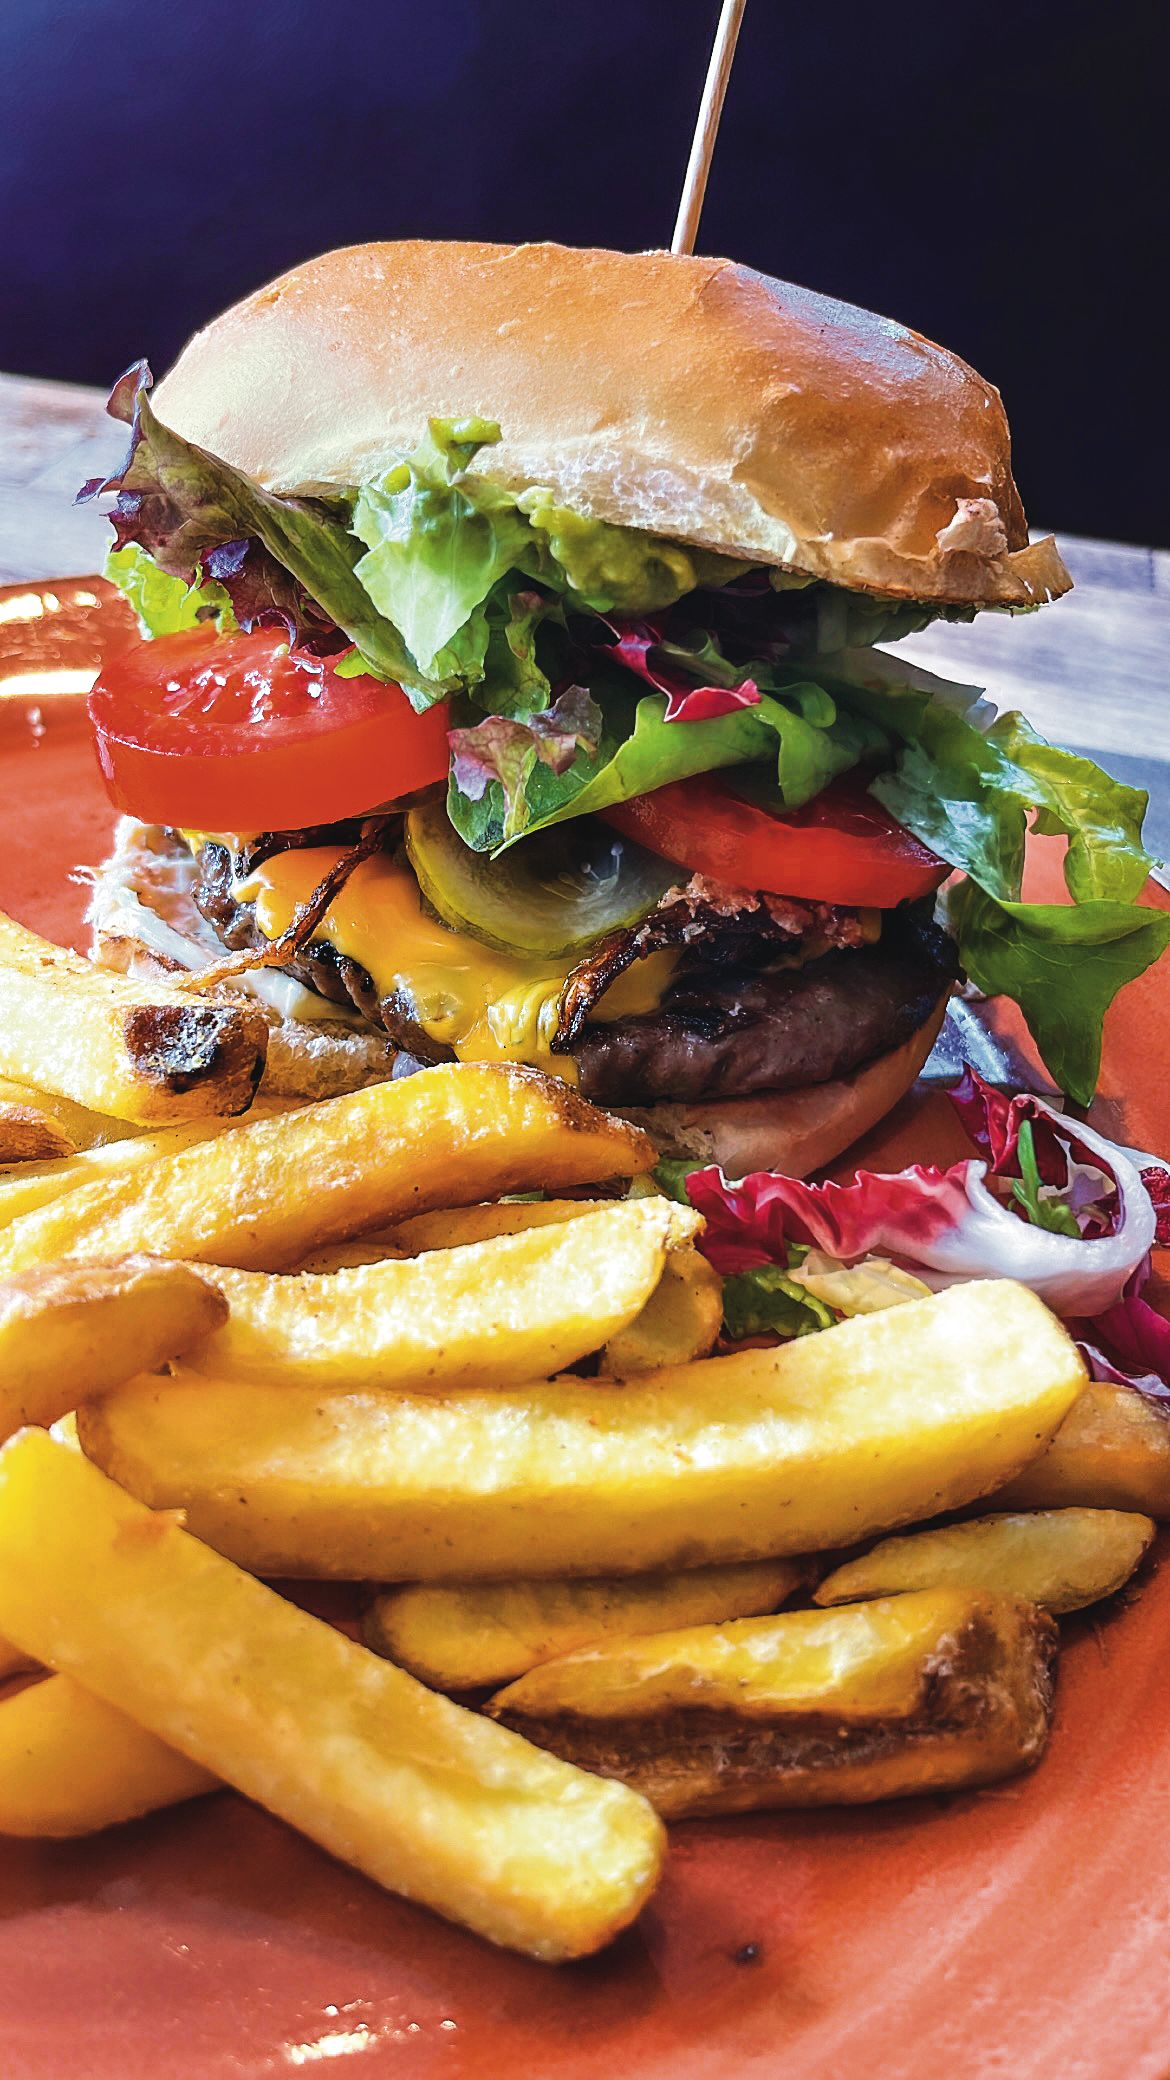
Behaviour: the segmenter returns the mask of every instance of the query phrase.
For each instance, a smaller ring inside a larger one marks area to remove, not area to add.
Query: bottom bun
[[[695,1104],[660,1103],[646,1108],[620,1108],[623,1115],[648,1131],[664,1155],[718,1164],[730,1178],[767,1168],[800,1178],[830,1162],[879,1122],[913,1085],[944,1022],[950,991],[909,1039],[841,1079],[781,1092]],[[117,828],[114,852],[96,875],[89,913],[95,961],[129,975],[153,976],[203,968],[222,958],[224,949],[193,902],[194,861],[177,855],[161,829],[123,817]],[[314,1100],[339,1095],[395,1076],[396,1052],[388,1041],[363,1023],[274,971],[257,971],[244,989],[263,1006],[269,1023],[268,1055],[260,1089],[266,1095]]]

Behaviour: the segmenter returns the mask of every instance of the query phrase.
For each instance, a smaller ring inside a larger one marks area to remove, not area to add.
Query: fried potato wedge
[[[85,1398],[145,1370],[152,1370],[206,1338],[227,1319],[227,1304],[217,1289],[186,1266],[147,1257],[128,1257],[112,1264],[53,1265],[0,1281],[0,1441],[26,1424],[50,1425]]]
[[[156,1160],[292,1109],[285,1100],[260,1098],[243,1120],[211,1116],[155,1131],[125,1129],[128,1138],[115,1138],[79,1149],[76,1154],[52,1162],[28,1163],[0,1171],[0,1231],[18,1218],[89,1184],[104,1189],[89,1200],[91,1210],[102,1204],[115,1183]],[[53,1255],[54,1224],[44,1224],[48,1253]]]
[[[91,1110],[66,1097],[0,1076],[0,1104],[31,1105],[55,1121],[66,1138],[68,1146],[60,1151],[83,1150],[124,1138],[136,1131],[132,1124]]]
[[[677,1248],[667,1258],[661,1279],[641,1313],[606,1342],[600,1365],[604,1376],[620,1380],[665,1366],[683,1364],[707,1354],[715,1344],[722,1321],[722,1279],[694,1248]],[[580,1219],[608,1203],[600,1200],[547,1200],[476,1206],[421,1215],[400,1225],[393,1233],[395,1244],[411,1253],[448,1249],[494,1236]]]
[[[622,1382],[664,1368],[686,1364],[709,1354],[718,1338],[723,1316],[723,1281],[694,1245],[673,1251],[667,1258],[661,1278],[645,1305],[629,1324],[609,1337],[601,1353],[602,1376]],[[656,1204],[654,1200],[639,1200],[634,1204]]]
[[[68,1132],[53,1116],[31,1103],[0,1098],[0,1163],[11,1164],[55,1159],[75,1153],[76,1146]]]
[[[660,1282],[671,1243],[688,1240],[702,1225],[700,1217],[664,1199],[611,1203],[578,1222],[530,1230],[398,1262],[386,1261],[320,1275],[281,1276],[227,1269],[214,1274],[230,1305],[230,1317],[189,1357],[189,1368],[234,1380],[416,1391],[517,1386],[573,1364],[632,1322]]]
[[[1150,1516],[1123,1511],[1071,1508],[1041,1512],[996,1514],[883,1541],[864,1556],[840,1566],[820,1583],[813,1600],[824,1607],[903,1592],[954,1586],[1018,1597],[1058,1613],[1073,1611],[1113,1594],[1131,1577],[1154,1539],[1156,1527]]]
[[[363,1636],[368,1644],[437,1689],[457,1691],[503,1684],[540,1663],[608,1638],[657,1632],[772,1612],[811,1576],[809,1564],[796,1558],[696,1568],[682,1573],[580,1580],[411,1585],[377,1595],[364,1614]]]
[[[848,1804],[991,1783],[1033,1765],[1043,1752],[1050,1723],[1057,1635],[1052,1617],[1025,1602],[949,1588],[849,1606],[833,1612],[802,1611],[603,1644],[537,1667],[489,1701],[487,1712],[551,1751],[640,1790],[666,1819],[771,1807]]]
[[[662,1826],[642,1798],[540,1753],[519,1737],[443,1698],[212,1553],[168,1517],[152,1516],[81,1457],[37,1430],[27,1430],[0,1449],[0,1630],[211,1773],[224,1779],[369,1876],[505,1945],[550,1962],[593,1952],[633,1919],[657,1881],[664,1850]]]
[[[14,1676],[26,1673],[36,1668],[38,1663],[5,1640],[0,1639],[0,1684],[4,1683]]]
[[[65,1095],[91,1111],[144,1123],[173,1121],[211,1113],[236,1114],[251,1105],[266,1058],[268,1027],[261,1009],[241,997],[231,1003],[204,1000],[168,985],[130,981],[45,940],[0,913],[0,1075]]]
[[[1170,1411],[1127,1386],[1094,1382],[1088,1385],[1043,1453],[1035,1459],[995,1497],[996,1505],[1011,1509],[1059,1509],[1072,1506],[1145,1512],[1159,1521],[1170,1519]]]
[[[137,1250],[244,1268],[281,1270],[323,1244],[379,1229],[415,1210],[551,1183],[560,1186],[628,1175],[651,1167],[657,1155],[647,1135],[583,1102],[567,1086],[530,1069],[452,1063],[254,1122],[151,1163],[113,1182],[91,1185],[13,1223],[0,1236],[0,1273],[59,1258],[102,1259]]]
[[[219,1780],[68,1677],[57,1674],[0,1701],[0,1835],[57,1838],[84,1836],[217,1788]]]
[[[484,1388],[443,1397],[253,1385],[198,1378],[138,1379],[78,1411],[82,1449],[126,1488],[154,1505],[184,1507],[197,1534],[260,1574],[394,1581],[624,1574],[819,1551],[962,1505],[998,1486],[1042,1447],[1081,1390],[1084,1366],[1068,1334],[1029,1291],[1008,1281],[968,1284],[771,1349],[755,1349],[643,1376],[621,1388],[567,1378],[503,1392]]]

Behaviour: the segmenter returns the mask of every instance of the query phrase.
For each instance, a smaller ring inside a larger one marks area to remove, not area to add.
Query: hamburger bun
[[[719,1163],[729,1177],[766,1167],[802,1177],[827,1164],[877,1123],[912,1086],[943,1023],[948,997],[944,994],[921,1026],[906,1041],[842,1078],[789,1091],[694,1105],[661,1104],[622,1112],[649,1132],[663,1154]],[[124,817],[118,824],[114,852],[95,876],[89,915],[94,960],[125,974],[152,976],[204,969],[223,956],[223,948],[193,902],[194,861],[177,859],[158,828]],[[317,1101],[393,1076],[396,1055],[389,1043],[366,1025],[347,1018],[283,976],[261,971],[253,979],[252,996],[259,994],[269,1020],[269,1046],[261,1093]]]
[[[236,305],[193,338],[154,395],[155,412],[173,430],[280,493],[335,491],[374,477],[419,445],[429,416],[490,418],[501,426],[500,443],[482,448],[473,467],[512,490],[541,485],[578,513],[850,587],[927,601],[1029,606],[1067,590],[1070,582],[1051,539],[1031,544],[1011,470],[1009,432],[999,394],[959,358],[902,325],[721,259],[531,245],[404,241],[349,247],[306,262]]]

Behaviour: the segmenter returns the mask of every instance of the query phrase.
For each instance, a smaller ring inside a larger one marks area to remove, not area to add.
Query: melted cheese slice
[[[396,999],[432,1039],[450,1046],[460,1060],[525,1062],[571,1082],[577,1077],[572,1057],[550,1053],[568,963],[503,954],[443,925],[424,909],[416,880],[408,867],[382,853],[361,862],[335,897],[312,935],[364,967],[382,998]],[[342,854],[336,847],[281,852],[232,888],[237,901],[255,904],[256,923],[268,939],[276,939]],[[610,1020],[656,1010],[678,957],[666,951],[634,963],[608,990],[594,1016]]]

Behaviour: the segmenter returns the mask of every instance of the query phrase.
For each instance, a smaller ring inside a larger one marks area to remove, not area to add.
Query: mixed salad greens
[[[490,479],[491,423],[433,421],[419,451],[344,495],[282,497],[163,426],[150,407],[150,371],[142,363],[117,385],[109,409],[133,425],[123,468],[82,493],[112,492],[117,545],[108,566],[152,636],[213,619],[225,630],[280,619],[296,643],[346,654],[337,668],[399,682],[418,711],[444,698],[452,703],[449,819],[469,847],[492,856],[546,827],[609,807],[690,775],[727,768],[776,814],[803,806],[840,774],[858,767],[878,801],[965,879],[950,893],[950,920],[968,976],[983,991],[1016,999],[1053,1077],[1077,1101],[1088,1102],[1098,1078],[1103,1014],[1119,989],[1153,962],[1170,942],[1170,917],[1137,903],[1152,863],[1140,836],[1147,798],[1082,757],[1044,742],[1018,713],[996,717],[974,688],[950,684],[872,646],[966,609],[882,601],[580,516],[537,486],[514,494]],[[1068,906],[1025,902],[1021,892],[1027,829],[1064,838]]]
[[[718,1168],[662,1163],[654,1176],[664,1191],[703,1213],[707,1226],[698,1246],[723,1277],[727,1336],[811,1334],[853,1313],[870,1312],[966,1279],[1009,1277],[1026,1284],[1072,1327],[1095,1377],[1133,1385],[1150,1397],[1170,1404],[1170,1322],[1145,1298],[1154,1247],[1170,1247],[1170,1169],[1161,1159],[1119,1146],[1030,1093],[1007,1096],[969,1068],[948,1095],[979,1155],[944,1168],[916,1165],[894,1175],[858,1171],[850,1183],[811,1183],[764,1171],[730,1183]]]

